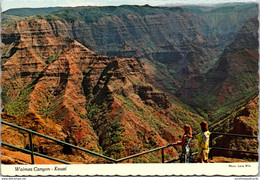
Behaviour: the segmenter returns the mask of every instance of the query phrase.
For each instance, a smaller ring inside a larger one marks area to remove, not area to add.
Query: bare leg
[[[204,162],[202,163],[209,163],[209,160],[207,159],[203,160],[205,159],[201,160]]]
[[[197,161],[199,163],[203,163],[203,162],[202,158],[198,158]]]

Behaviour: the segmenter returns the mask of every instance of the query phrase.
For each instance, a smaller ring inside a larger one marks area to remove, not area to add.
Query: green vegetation
[[[90,120],[92,124],[93,129],[98,133],[96,134],[100,134],[100,144],[103,150],[104,154],[110,157],[116,158],[120,158],[122,156],[121,154],[124,149],[125,149],[122,143],[124,129],[119,119],[115,117],[114,119],[108,119],[107,115],[105,114],[109,113],[108,108],[106,104],[100,105],[98,105],[94,103],[94,104],[88,106],[88,111],[87,115]],[[119,115],[120,117],[120,112]]]
[[[46,60],[46,64],[48,64],[48,65],[52,63],[57,60],[58,60],[58,59],[60,55],[60,50],[56,49],[54,51],[55,55],[48,56],[50,57]]]
[[[147,6],[135,6],[123,5],[118,7],[113,6],[97,7],[79,7],[68,9],[66,9],[54,12],[52,14],[66,20],[67,21],[74,21],[78,19],[80,19],[88,23],[98,22],[101,18],[106,17],[114,17],[116,16],[121,18],[125,18],[129,14],[142,17],[152,15],[160,14],[164,14],[167,16],[172,12],[176,12],[182,8],[172,8],[154,7],[146,5]]]
[[[207,60],[209,61],[207,62],[209,65],[203,69],[202,67],[200,70],[200,72],[204,74],[208,72],[218,60],[218,58],[214,58],[214,59]]]
[[[137,107],[130,99],[121,95],[116,95],[116,97],[125,103],[124,105],[124,109],[128,111],[130,111],[142,120],[149,123],[150,127],[154,128],[156,130],[152,132],[152,133],[148,139],[148,142],[145,141],[142,134],[136,134],[138,135],[138,139],[142,140],[144,148],[149,149],[154,148],[158,146],[158,144],[154,138],[153,136],[159,134],[159,136],[162,132],[163,134],[162,129],[166,130],[166,129],[174,134],[176,133],[171,128],[166,125],[165,124],[163,120],[152,112],[151,111],[148,106],[145,105],[141,107]],[[175,123],[180,125],[189,124],[194,129],[198,129],[200,128],[199,124],[203,119],[202,117],[194,113],[190,113],[190,112],[184,109],[180,108],[170,110],[172,114],[167,118],[170,118]],[[134,151],[134,150],[130,148],[131,149],[126,149],[133,153],[137,153],[139,151]],[[141,150],[141,146],[140,149],[138,150]]]
[[[230,115],[239,108],[244,106],[250,100],[258,95],[258,87],[253,88],[248,90],[246,90],[234,98],[231,98],[226,101],[222,106],[217,109],[212,113],[212,118],[211,116],[212,121],[222,119],[226,116]]]
[[[148,123],[153,127],[157,129],[159,128],[158,125],[164,126],[166,125],[163,125],[159,118],[152,113],[148,106],[145,105],[141,107],[137,107],[130,99],[122,95],[115,95],[117,96],[115,97],[124,102],[124,106],[123,104],[125,110],[130,111],[142,120],[146,122],[150,122]]]
[[[34,87],[32,86],[27,86],[27,87],[23,89],[18,97],[13,101],[8,104],[4,107],[3,111],[8,113],[9,114],[13,116],[20,117],[26,115],[26,114],[28,111],[30,101],[29,96],[32,91]]]
[[[62,20],[62,19],[56,16],[52,15],[47,15],[37,14],[35,17],[35,19],[42,19],[48,21],[48,22],[58,20]]]
[[[109,16],[109,14],[104,12],[99,8],[95,7],[90,8],[88,7],[82,8],[84,7],[79,7],[77,8],[69,9],[67,10],[59,11],[53,14],[54,15],[63,19],[70,22],[76,21],[77,19],[81,19],[81,20],[86,22],[89,23],[97,22],[100,18]]]
[[[8,89],[3,87],[2,86],[1,95],[1,99],[2,103],[1,101],[2,105],[6,105],[9,101],[10,103],[13,98],[12,95],[8,94]]]
[[[96,22],[103,17],[109,17],[119,16],[117,17],[126,16],[127,14],[140,15],[142,16],[147,15],[151,15],[159,13],[167,10],[165,10],[161,8],[155,8],[148,6],[146,6],[140,9],[138,6],[122,6],[116,7],[109,6],[105,7],[77,7],[72,9],[68,9],[55,12],[53,14],[62,18],[68,21],[74,21],[78,19],[80,19],[86,22],[87,23],[91,23]]]
[[[2,21],[2,25],[3,27],[8,26],[14,25],[15,24],[21,21],[33,21],[37,19],[45,20],[49,22],[58,20],[62,20],[61,18],[53,15],[46,15],[38,14],[34,16],[25,17],[13,16],[5,15]]]
[[[106,155],[110,156],[111,157],[118,158],[122,157],[121,152],[125,149],[122,143],[124,129],[122,126],[121,122],[118,120],[110,120],[104,129],[104,133],[103,138],[104,139],[103,146],[102,146],[104,151]]]
[[[37,94],[39,98],[37,101],[36,105],[35,103],[34,105],[36,109],[38,114],[41,115],[46,118],[53,118],[55,113],[57,112],[58,108],[58,107],[62,101],[62,93],[61,93],[57,96],[54,95],[54,91],[56,90],[51,90],[53,91],[47,91],[41,92],[43,91],[37,91]],[[59,117],[59,121],[61,120]]]
[[[148,163],[149,162],[146,157],[137,157],[133,159],[134,161],[132,162],[137,163]]]
[[[80,114],[79,112],[79,117],[83,119],[87,119],[88,116],[85,114]]]
[[[161,156],[161,155],[160,151],[157,151],[153,152],[149,154],[147,154],[147,159],[149,163],[162,163]]]
[[[147,61],[146,59],[146,63],[149,63],[155,70],[153,76],[154,79],[158,79],[160,82],[161,80],[160,85],[162,85],[161,89],[162,88],[165,92],[173,93],[172,94],[176,93],[177,88],[178,87],[174,85],[172,80],[175,78],[176,72],[168,66],[167,65],[160,62],[154,61],[152,64],[149,60]]]
[[[183,110],[175,109],[174,108],[173,113],[178,121],[179,121],[178,124],[183,124],[181,125],[188,124],[193,128],[191,129],[199,129],[200,127],[200,122],[204,120],[201,116],[194,114],[188,113],[190,112]]]
[[[47,59],[46,63],[49,64],[50,64],[56,60],[56,58],[52,56],[51,56]]]
[[[158,143],[154,137],[157,134],[154,130],[146,142],[142,134],[138,133],[138,138],[142,141],[142,145],[138,144],[134,144],[130,146],[125,146],[123,145],[135,140],[133,138],[127,137],[123,139],[124,128],[121,123],[120,118],[121,120],[121,112],[119,111],[116,116],[112,119],[108,119],[106,114],[110,112],[107,109],[106,105],[101,105],[93,104],[88,107],[88,117],[92,123],[92,127],[93,126],[97,134],[100,134],[99,138],[100,138],[99,142],[105,155],[116,158],[120,158],[123,157],[122,152],[124,151],[131,154],[135,154],[141,152],[142,150],[146,150],[157,147]],[[140,120],[143,120],[147,122],[155,128],[159,130],[163,128],[168,128],[157,116],[151,117],[151,112],[148,108],[148,106],[142,107],[138,107],[129,99],[121,95],[116,95],[117,98],[124,102],[124,110],[130,111],[140,118]],[[133,158],[134,162],[139,163],[155,162],[160,162],[161,157],[157,155],[147,155],[147,157]]]
[[[177,101],[171,98],[168,99],[174,104],[183,108],[183,109],[196,114],[197,112],[190,106],[181,102],[177,102]]]
[[[192,102],[193,105],[197,104],[196,105],[196,107],[199,109],[201,109],[209,111],[213,110],[215,105],[216,100],[216,96],[211,95],[210,93],[206,94],[207,93],[202,93],[198,92],[198,93],[193,95]]]
[[[2,27],[9,26],[15,24],[24,19],[24,17],[16,16],[12,15],[8,15],[2,14],[2,21],[1,23]]]
[[[72,8],[70,7],[48,7],[46,8],[20,8],[10,9],[6,11],[3,12],[4,15],[11,15],[15,16],[26,17],[35,15],[39,14],[46,15],[53,13],[53,12],[65,9]]]
[[[69,112],[70,111],[66,108],[62,109],[62,110],[59,115],[56,121],[59,122],[63,121],[67,116]]]
[[[80,19],[75,12],[67,10],[59,12],[58,12],[54,14],[56,16],[60,18],[69,22],[72,22],[78,20],[76,19]]]
[[[87,114],[88,119],[90,119],[94,129],[98,129],[99,127],[103,125],[105,117],[105,113],[106,107],[97,105],[98,104],[94,104],[89,106],[88,105]]]

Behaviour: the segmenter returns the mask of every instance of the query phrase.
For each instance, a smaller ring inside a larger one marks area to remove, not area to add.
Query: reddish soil
[[[211,163],[229,163],[244,162],[249,162],[241,159],[230,158],[222,157],[213,157],[213,160],[210,160]]]
[[[31,155],[20,152],[13,151],[7,150],[2,148],[1,151],[1,163],[4,164],[30,164],[31,162]],[[34,156],[35,165],[36,164],[61,164],[61,163],[43,158],[42,157]]]

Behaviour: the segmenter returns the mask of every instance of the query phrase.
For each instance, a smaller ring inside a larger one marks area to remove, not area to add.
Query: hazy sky
[[[100,6],[115,5],[115,6],[124,4],[137,5],[141,5],[148,4],[152,6],[162,5],[169,4],[214,4],[218,3],[235,2],[257,2],[257,0],[0,0],[1,1],[1,5],[2,11],[13,8],[30,7],[32,8],[37,7],[43,7],[64,6],[89,6],[87,5],[95,6],[93,5]]]

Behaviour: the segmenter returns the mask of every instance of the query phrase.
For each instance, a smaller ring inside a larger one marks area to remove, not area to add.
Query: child
[[[209,146],[210,131],[209,133],[208,129],[208,125],[207,122],[204,121],[200,123],[201,131],[203,132],[200,132],[197,136],[196,134],[196,139],[198,139],[198,151],[197,160],[199,163],[203,163],[204,162],[208,163]]]

